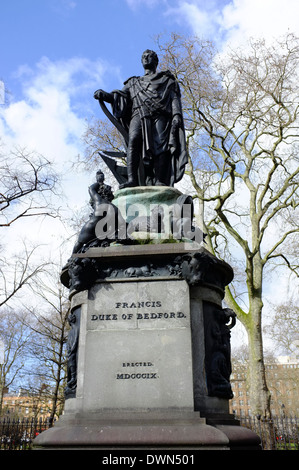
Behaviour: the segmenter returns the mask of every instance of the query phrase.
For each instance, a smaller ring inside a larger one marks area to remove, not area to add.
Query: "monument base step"
[[[159,419],[155,413],[152,417],[148,413],[141,421],[141,415],[126,417],[123,413],[119,416],[103,416],[101,420],[99,417],[62,416],[53,427],[41,433],[34,441],[34,449],[59,450],[65,449],[82,450],[86,449],[105,450],[152,450],[156,449],[165,450],[189,449],[194,450],[256,450],[260,449],[260,440],[258,436],[248,429],[237,425],[209,425],[204,418],[199,417],[197,412],[192,418],[188,412],[185,418],[177,416],[169,418],[162,412]]]

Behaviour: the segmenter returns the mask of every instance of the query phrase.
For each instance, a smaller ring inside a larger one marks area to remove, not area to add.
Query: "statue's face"
[[[104,174],[100,172],[99,171],[96,175],[96,179],[98,183],[102,183],[104,180]]]
[[[157,68],[157,64],[156,57],[153,51],[145,51],[142,55],[142,63],[144,68],[147,69],[155,69]]]

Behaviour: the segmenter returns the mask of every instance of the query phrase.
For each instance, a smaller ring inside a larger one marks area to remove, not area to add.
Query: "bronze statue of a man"
[[[96,99],[108,102],[112,105],[113,115],[128,133],[127,154],[128,181],[122,187],[130,187],[146,185],[162,185],[171,186],[182,179],[187,161],[185,136],[179,86],[173,75],[168,71],[157,72],[158,58],[154,51],[146,50],[142,55],[142,63],[145,71],[144,76],[133,76],[126,81],[122,90],[115,90],[110,93],[98,89],[93,95]]]

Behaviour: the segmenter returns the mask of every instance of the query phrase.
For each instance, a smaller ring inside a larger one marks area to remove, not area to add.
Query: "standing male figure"
[[[115,90],[110,93],[98,89],[94,95],[95,99],[106,101],[112,105],[113,115],[128,132],[127,155],[128,181],[121,187],[131,187],[143,185],[162,185],[171,186],[182,179],[187,161],[185,137],[179,86],[173,75],[168,71],[157,72],[158,58],[154,51],[146,50],[142,55],[142,62],[145,73],[142,77],[133,76],[126,81],[122,90]]]

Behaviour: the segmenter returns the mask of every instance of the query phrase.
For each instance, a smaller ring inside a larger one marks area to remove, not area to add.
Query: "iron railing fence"
[[[299,419],[295,416],[279,416],[269,419],[263,420],[258,417],[244,416],[238,417],[241,425],[250,429],[260,436],[263,450],[299,450]]]
[[[240,420],[241,425],[250,429],[260,436],[263,450],[299,450],[299,419],[295,416],[288,416],[274,417],[270,420],[264,420],[249,416],[236,417]],[[0,450],[30,450],[34,439],[38,434],[52,426],[50,419],[21,418],[21,419],[0,418]]]
[[[30,450],[32,447],[32,442],[37,435],[43,431],[51,427],[51,422],[48,418],[44,419],[29,418],[11,419],[6,417],[2,419],[0,416],[0,450]]]

